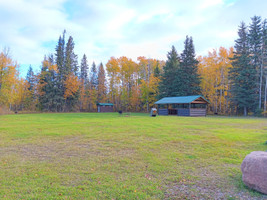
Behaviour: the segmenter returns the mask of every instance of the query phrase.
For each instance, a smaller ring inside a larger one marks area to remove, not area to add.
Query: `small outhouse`
[[[97,106],[97,111],[100,112],[113,112],[113,104],[111,103],[98,103]]]
[[[207,112],[207,106],[209,103],[204,97],[200,95],[195,95],[197,96],[185,96],[171,97],[167,97],[163,98],[156,102],[155,103],[158,107],[158,114],[161,115],[167,115],[188,116],[206,116]]]

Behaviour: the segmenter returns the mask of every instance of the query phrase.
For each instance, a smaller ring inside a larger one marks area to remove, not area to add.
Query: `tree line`
[[[183,51],[179,54],[173,45],[168,53],[166,61],[142,57],[138,57],[136,62],[124,56],[119,58],[111,57],[104,67],[103,63],[89,65],[85,53],[79,63],[74,50],[75,44],[71,35],[66,41],[66,30],[59,38],[54,53],[44,56],[39,73],[34,73],[31,65],[25,79],[19,77],[19,66],[11,57],[8,50],[3,50],[0,54],[0,108],[15,111],[25,110],[32,111],[59,112],[70,112],[77,111],[96,112],[98,103],[110,102],[114,104],[115,110],[119,110],[139,112],[148,112],[156,100],[169,96],[185,96],[202,94],[210,103],[208,109],[209,113],[230,114],[245,114],[252,113],[257,114],[266,113],[267,78],[266,19],[262,20],[260,16],[253,16],[248,27],[243,21],[239,26],[238,37],[235,41],[234,48],[227,49],[223,47],[209,52],[207,56],[196,56],[192,37],[186,36]]]

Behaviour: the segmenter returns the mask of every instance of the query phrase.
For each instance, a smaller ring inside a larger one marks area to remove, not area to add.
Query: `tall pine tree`
[[[178,83],[176,80],[177,77],[179,72],[180,62],[178,54],[174,46],[172,46],[172,48],[170,52],[168,52],[167,57],[166,65],[163,68],[162,80],[161,80],[159,88],[160,91],[159,98],[168,97],[177,96],[177,88],[180,86],[176,84]]]
[[[160,72],[159,63],[157,63],[157,65],[154,70],[154,77],[159,78],[160,78]]]
[[[179,72],[179,74],[176,78],[177,81],[179,85],[179,89],[177,91],[177,95],[180,96],[187,96],[200,94],[200,76],[197,71],[198,67],[198,62],[196,58],[195,57],[195,51],[192,37],[190,37],[186,36],[186,39],[184,43],[184,49],[182,54],[181,55],[181,64]]]
[[[53,64],[53,59],[50,55],[47,59],[46,55],[45,57],[42,64],[41,72],[39,76],[39,86],[38,90],[39,98],[40,109],[46,111],[62,112],[62,103],[63,97],[61,96],[61,92],[59,87],[59,83],[57,77],[57,65]]]
[[[35,106],[35,101],[36,97],[35,99],[36,92],[35,94],[36,82],[36,78],[32,68],[30,64],[29,69],[27,73],[26,80],[28,84],[28,89],[27,87],[28,92],[27,92],[28,94],[25,101],[26,101],[26,109],[33,110],[34,110]]]
[[[89,90],[90,92],[89,83],[88,72],[89,68],[86,55],[84,54],[81,61],[80,70],[80,80],[81,84],[80,93],[80,110],[83,111],[87,110],[88,108]]]
[[[57,46],[56,47],[56,52],[55,54],[56,58],[56,62],[58,69],[59,73],[59,77],[60,81],[63,80],[63,76],[65,75],[65,71],[64,67],[65,63],[65,36],[66,32],[64,29],[63,34],[61,38],[61,35],[60,35]]]
[[[80,78],[83,83],[84,84],[86,84],[87,83],[89,79],[88,78],[88,71],[89,69],[86,55],[84,54],[81,61],[80,72]]]
[[[106,86],[106,77],[104,68],[102,63],[101,62],[98,68],[98,77],[97,75],[98,82],[97,80],[98,84],[98,90],[97,88],[98,97],[97,101],[100,102],[104,102],[106,99],[106,93],[107,95]]]
[[[233,60],[232,64],[233,68],[230,71],[229,78],[231,82],[231,86],[230,90],[231,94],[231,100],[235,105],[237,110],[242,109],[245,117],[249,111],[255,111],[255,103],[257,85],[255,81],[257,72],[254,66],[249,62],[251,61],[249,47],[247,32],[246,27],[244,22],[242,22],[239,28],[238,33],[239,39],[235,40],[235,44],[234,48],[235,48]]]
[[[31,91],[34,89],[35,80],[35,76],[31,65],[30,64],[27,74],[26,79],[29,85],[28,90]]]
[[[263,92],[264,100],[264,115],[266,115],[267,99],[267,20],[265,19],[262,24],[262,49],[261,60],[261,64],[263,72],[263,77],[265,80],[264,82],[263,80],[264,94]]]
[[[98,83],[98,77],[97,70],[95,62],[94,61],[91,68],[90,77],[90,84],[92,88],[97,89]]]
[[[72,36],[70,36],[67,43],[66,47],[65,56],[65,64],[64,69],[65,76],[67,76],[71,73],[73,73],[76,77],[78,74],[78,65],[77,56],[74,52],[74,44],[75,46]]]
[[[75,88],[79,87],[78,86],[77,84],[78,84],[76,80],[78,80],[78,65],[77,56],[74,52],[74,42],[72,36],[70,36],[66,45],[65,53],[64,78],[64,91],[65,103],[64,110],[67,111],[74,111],[76,108],[77,103],[78,105],[79,94],[79,90],[75,90],[75,92],[70,92],[74,87],[69,89],[71,81],[74,85],[75,82]],[[67,95],[70,94],[72,95]]]
[[[93,62],[90,73],[89,91],[90,95],[89,96],[89,109],[92,111],[96,111],[97,95],[98,84],[97,69],[95,63]]]
[[[59,96],[57,110],[61,112],[62,110],[63,112],[64,102],[64,90],[65,72],[65,36],[66,32],[64,29],[63,34],[63,35],[59,37],[58,43],[56,47],[55,60],[56,66],[57,64],[56,81],[56,87],[58,87],[58,91],[57,96]]]
[[[263,67],[261,61],[262,43],[262,36],[261,17],[257,16],[255,16],[251,18],[252,22],[249,27],[248,39],[249,43],[251,59],[251,63],[253,67],[257,70],[257,76],[258,92],[258,108],[261,109],[262,107],[262,92],[263,72]]]

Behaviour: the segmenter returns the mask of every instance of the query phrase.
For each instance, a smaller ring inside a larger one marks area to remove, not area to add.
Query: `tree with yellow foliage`
[[[228,77],[229,69],[232,67],[230,58],[233,57],[233,47],[228,50],[223,47],[219,47],[219,51],[215,50],[209,52],[208,56],[198,58],[199,64],[198,71],[201,77],[201,81],[200,85],[202,93],[211,103],[210,107],[210,111],[216,113],[227,114],[229,107],[229,82]]]
[[[7,108],[12,109],[12,104],[14,101],[14,97],[11,95],[15,94],[12,92],[18,80],[19,73],[18,72],[18,67],[19,67],[16,62],[13,61],[9,54],[8,50],[5,50],[0,53],[0,106],[6,107]]]

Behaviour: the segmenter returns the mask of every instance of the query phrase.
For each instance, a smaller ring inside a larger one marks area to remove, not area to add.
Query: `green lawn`
[[[263,199],[267,197],[251,190],[242,184],[240,166],[245,156],[252,151],[267,150],[265,143],[267,139],[267,120],[258,118],[203,117],[199,118],[168,116],[163,116],[152,118],[147,114],[135,114],[119,117],[117,113],[100,114],[96,113],[73,113],[69,114],[28,114],[0,116],[0,199],[215,199]]]

